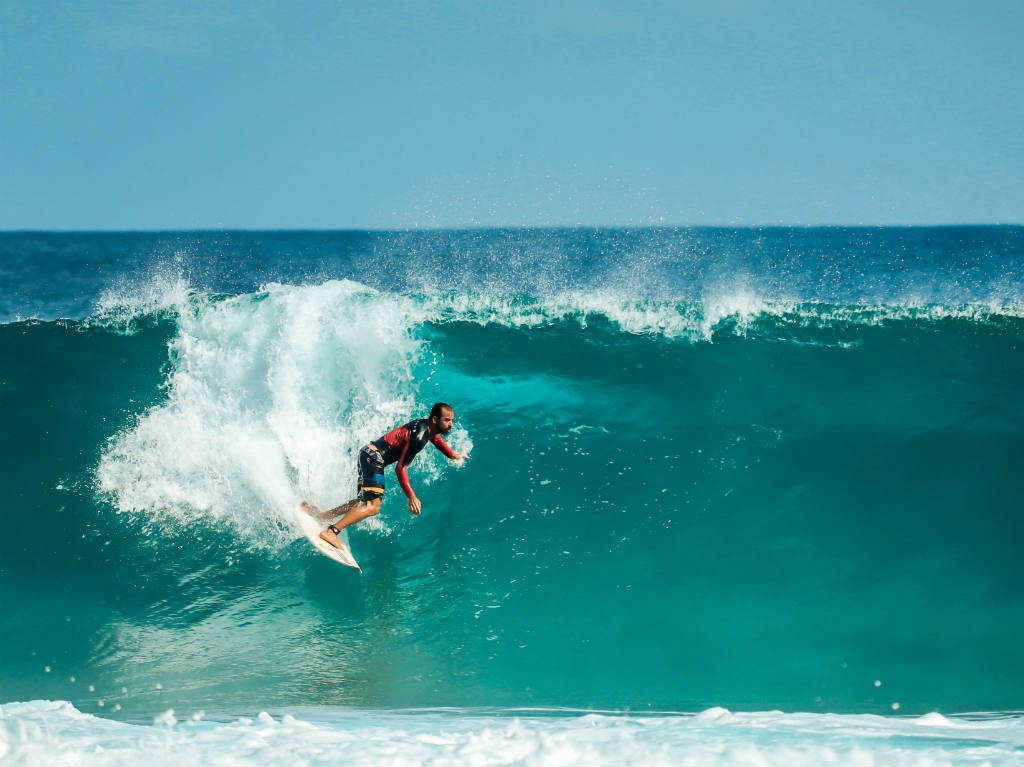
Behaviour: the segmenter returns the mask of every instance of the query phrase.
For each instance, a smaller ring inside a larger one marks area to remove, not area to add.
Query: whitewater
[[[1020,512],[1024,363],[1024,230],[1017,226],[919,229],[616,230],[504,230],[427,232],[0,234],[0,387],[3,538],[0,548],[0,763],[395,764],[1016,764],[1024,762]],[[438,402],[452,402],[457,423],[448,441],[472,460],[454,465],[428,447],[410,468],[424,514],[413,519],[390,471],[383,512],[350,531],[362,576],[319,556],[300,535],[292,513],[300,500],[331,507],[352,497],[358,448]]]

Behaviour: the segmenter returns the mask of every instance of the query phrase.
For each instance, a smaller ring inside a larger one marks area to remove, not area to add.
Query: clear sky
[[[662,2],[427,0],[344,2],[241,0],[0,0],[0,229],[385,228],[487,226],[1023,223],[1024,214],[1024,4],[1018,0],[884,1],[746,0]]]

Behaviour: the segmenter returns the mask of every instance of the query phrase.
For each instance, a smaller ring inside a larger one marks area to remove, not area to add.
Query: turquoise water
[[[353,272],[365,262],[306,252],[302,271],[281,255],[223,257],[219,268],[198,269],[196,249],[215,261],[216,236],[187,236],[193,254],[158,257],[132,276],[151,235],[57,236],[47,246],[107,265],[63,293],[25,253],[4,278],[27,288],[7,293],[9,321],[0,326],[1,497],[6,535],[0,541],[0,695],[11,763],[29,759],[13,723],[48,721],[52,732],[84,732],[107,747],[134,732],[175,732],[211,760],[234,731],[313,726],[332,744],[362,711],[387,720],[395,744],[408,726],[428,739],[451,728],[470,737],[516,725],[538,739],[517,764],[561,761],[543,749],[567,737],[573,759],[642,764],[652,751],[586,750],[594,710],[612,740],[639,727],[662,749],[714,719],[716,743],[747,744],[769,762],[796,753],[771,749],[790,738],[809,763],[859,743],[878,761],[894,763],[932,748],[953,763],[1021,762],[1017,712],[1021,707],[1020,484],[1024,321],[1015,281],[1021,265],[1020,229],[875,232],[903,249],[858,248],[859,231],[776,232],[758,246],[753,232],[704,233],[704,248],[668,255],[651,246],[654,233],[499,233],[422,234],[390,286]],[[357,447],[444,399],[456,407],[452,446],[472,456],[463,466],[425,450],[409,471],[425,510],[412,519],[390,471],[383,514],[350,532],[363,576],[322,558],[300,537],[291,515],[300,499],[331,506],[353,495]],[[983,726],[961,714],[982,711],[998,731],[996,757],[971,752],[960,729],[938,744],[906,723],[940,711],[946,727]],[[512,291],[504,267],[516,258],[580,267],[541,289],[531,275]],[[476,279],[439,279],[437,252],[465,267],[451,246],[458,237],[478,244]],[[768,716],[765,741],[717,707],[737,712],[803,712]],[[628,247],[607,255],[600,245],[616,237],[645,242],[642,258]],[[453,749],[422,752],[439,760],[478,753],[454,736]],[[849,730],[840,744],[824,736],[834,716]],[[339,235],[304,236],[331,252]],[[145,730],[112,730],[116,722],[147,723]],[[11,701],[70,701],[67,709]],[[750,761],[722,745],[725,763]],[[183,723],[152,722],[172,708]],[[11,234],[4,247],[31,249]]]

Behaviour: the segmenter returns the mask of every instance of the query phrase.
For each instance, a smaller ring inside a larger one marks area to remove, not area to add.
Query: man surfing
[[[365,445],[359,452],[357,497],[342,505],[325,512],[319,512],[304,502],[303,507],[324,521],[340,516],[339,520],[319,533],[319,537],[336,548],[341,548],[338,533],[345,528],[379,512],[384,491],[384,467],[396,462],[395,472],[399,483],[408,499],[408,509],[414,515],[421,514],[421,503],[411,488],[406,468],[429,441],[450,460],[464,460],[469,458],[468,454],[455,453],[442,438],[453,428],[454,412],[451,406],[445,403],[437,403],[431,409],[429,418],[416,419],[389,432],[380,438]]]

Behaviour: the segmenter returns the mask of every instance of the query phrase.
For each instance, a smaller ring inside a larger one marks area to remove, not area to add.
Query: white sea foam
[[[267,285],[259,296],[238,296],[180,309],[177,319],[178,332],[170,345],[171,368],[165,384],[166,400],[143,414],[108,443],[96,473],[98,486],[119,511],[145,514],[165,527],[171,522],[184,526],[200,518],[245,534],[251,541],[273,546],[293,538],[287,514],[303,497],[319,505],[341,503],[354,493],[354,456],[359,447],[417,412],[411,369],[421,346],[409,330],[421,322],[422,306],[403,296],[379,293],[347,281],[306,287]],[[464,450],[469,444],[465,434],[454,433],[454,442]]]
[[[914,718],[827,714],[745,713],[714,709],[696,715],[676,714],[634,715],[577,712],[375,711],[314,709],[222,721],[165,711],[147,724],[130,724],[85,715],[66,702],[35,701],[0,705],[0,765],[55,764],[125,765],[183,763],[198,765],[426,765],[459,764],[516,765],[800,765],[843,764],[870,765],[1024,765],[1024,718],[1019,716]]]

